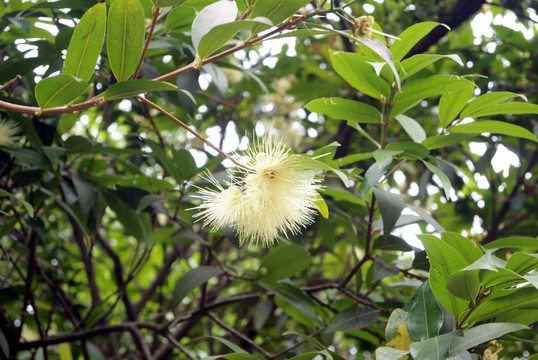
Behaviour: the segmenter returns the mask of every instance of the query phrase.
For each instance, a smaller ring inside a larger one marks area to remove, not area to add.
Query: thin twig
[[[192,134],[197,138],[216,151],[231,161],[238,166],[243,166],[234,159],[194,130],[177,118],[156,104],[145,98],[141,96],[137,95],[136,98],[154,108],[164,115],[171,119]]]
[[[155,7],[154,12],[154,14],[147,38],[143,49],[139,63],[134,73],[131,78],[132,79],[136,79],[138,76],[144,61],[154,30],[159,16],[163,8]]]
[[[171,343],[181,351],[191,360],[197,360],[197,358],[188,352],[186,348],[174,338],[171,334],[167,333],[165,336]]]

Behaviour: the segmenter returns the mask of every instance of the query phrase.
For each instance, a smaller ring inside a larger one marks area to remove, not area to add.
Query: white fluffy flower
[[[15,122],[7,120],[8,121],[0,121],[0,146],[14,146],[20,137],[15,135],[19,132],[19,126]]]
[[[216,190],[201,189],[196,195],[204,201],[196,209],[202,210],[195,216],[204,220],[203,226],[210,225],[217,229],[226,226],[233,227],[237,232],[241,243],[248,242],[252,244],[262,243],[264,247],[273,244],[278,238],[279,234],[286,236],[299,233],[301,229],[312,223],[316,210],[317,192],[320,188],[319,181],[315,176],[315,172],[303,169],[297,156],[293,155],[279,140],[272,140],[266,136],[246,152],[250,159],[245,165],[240,167],[235,175],[231,175],[231,180],[226,190],[213,179]]]

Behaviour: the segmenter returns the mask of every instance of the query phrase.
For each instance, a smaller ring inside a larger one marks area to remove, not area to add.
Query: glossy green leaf
[[[373,247],[375,249],[383,250],[402,251],[412,251],[413,249],[404,239],[393,235],[387,236],[380,236],[374,240]]]
[[[150,215],[147,213],[136,213],[115,195],[106,193],[104,195],[107,204],[116,214],[118,220],[123,226],[126,233],[132,236],[141,243],[148,244],[151,242],[152,232],[152,228]]]
[[[399,142],[393,142],[386,145],[385,149],[393,151],[393,150],[398,151],[402,151],[401,156],[412,160],[421,159],[429,156],[429,151],[426,147],[419,143],[408,141],[403,141]]]
[[[392,162],[392,158],[388,158],[381,166],[379,164],[375,163],[370,166],[365,173],[362,181],[359,187],[359,192],[364,199],[371,188],[377,184],[381,177],[389,171]]]
[[[395,118],[400,124],[413,141],[418,143],[422,143],[427,137],[425,132],[421,125],[415,120],[405,115],[401,114],[395,117]]]
[[[373,67],[367,63],[367,59],[363,56],[358,54],[342,52],[332,52],[330,56],[333,67],[338,74],[352,86],[356,89],[373,98],[380,99],[382,95],[387,98],[389,97],[391,91],[390,86],[387,82],[377,75]]]
[[[62,74],[56,76],[43,79],[36,84],[35,91],[35,96],[40,108],[44,109],[66,105],[84,93],[88,85],[86,81],[76,78],[69,74]]]
[[[465,79],[451,75],[434,75],[427,78],[419,79],[408,82],[402,87],[402,91],[397,93],[394,97],[394,105],[390,114],[393,117],[404,112],[413,107],[425,99],[441,95],[447,92],[452,92],[459,91],[473,83]]]
[[[310,2],[309,0],[266,0],[262,1],[255,1],[250,18],[263,17],[270,19],[273,24],[278,24],[292,15],[300,8]],[[255,34],[266,28],[263,24],[259,24],[253,28],[252,33]]]
[[[400,61],[413,47],[413,46],[437,26],[444,26],[448,28],[447,26],[439,23],[433,22],[424,22],[413,25],[405,30],[398,36],[399,40],[396,40],[392,45],[390,49],[394,59]]]
[[[508,333],[520,330],[528,329],[528,327],[520,324],[506,323],[490,323],[477,326],[463,332],[463,337],[456,337],[450,347],[449,356],[456,356],[464,351],[486,342],[500,337]]]
[[[346,309],[338,313],[330,322],[325,330],[325,333],[340,331],[351,331],[361,329],[367,327],[379,319],[379,311],[370,308],[355,306]]]
[[[194,48],[198,51],[199,45],[203,37],[210,32],[210,30],[219,25],[233,22],[236,18],[238,10],[235,1],[220,0],[205,7],[199,12],[192,23],[192,28],[191,35]]]
[[[106,3],[97,3],[84,14],[75,28],[68,47],[62,71],[65,74],[70,74],[77,78],[88,81],[94,72],[98,57],[103,46],[105,36],[106,24]]]
[[[468,264],[472,264],[482,258],[484,254],[483,250],[473,241],[465,237],[458,233],[447,231],[441,232],[441,239],[449,245],[456,249],[459,253],[466,261]]]
[[[464,141],[469,140],[477,136],[478,135],[472,134],[447,134],[445,135],[440,135],[426,138],[422,143],[422,144],[429,149],[437,149],[457,145]]]
[[[400,271],[398,267],[386,261],[380,256],[375,256],[373,264],[373,275],[371,281],[373,283],[386,278],[398,275]]]
[[[187,6],[178,6],[171,10],[166,17],[165,25],[167,30],[172,30],[178,28],[190,27],[196,15],[195,9]]]
[[[384,190],[373,187],[373,190],[375,197],[379,204],[381,215],[383,222],[383,233],[386,237],[389,235],[400,216],[405,205],[403,199],[403,198],[400,194],[396,194],[384,191]]]
[[[376,73],[380,74],[379,73],[384,64],[388,64],[392,72],[396,86],[397,90],[400,91],[401,89],[401,83],[400,78],[398,72],[395,67],[393,58],[391,53],[384,43],[378,39],[364,39],[358,38],[358,40],[362,45],[367,47],[383,59],[385,62],[380,64],[381,66],[379,70],[376,70]],[[370,65],[374,65],[374,64],[370,62]]]
[[[376,349],[375,354],[377,360],[392,360],[399,359],[403,357],[409,353],[409,351],[400,350],[389,347],[381,347]]]
[[[469,301],[474,301],[479,291],[480,287],[479,270],[461,270],[449,275],[447,279],[447,289],[454,295],[461,299]]]
[[[443,94],[440,99],[439,104],[439,125],[443,128],[447,127],[458,115],[467,104],[472,97],[474,92],[475,87],[473,83],[469,82],[466,86],[454,91],[448,91]]]
[[[526,287],[510,290],[503,290],[495,292],[479,304],[467,319],[467,323],[471,324],[493,318],[501,314],[512,310],[526,307],[535,309],[538,308],[538,302],[537,289],[534,287]]]
[[[489,133],[507,135],[527,139],[538,143],[538,138],[528,130],[520,126],[505,122],[492,120],[482,120],[480,121],[476,121],[471,123],[461,124],[450,128],[450,132],[455,133],[478,134]]]
[[[429,258],[430,266],[430,285],[433,292],[436,296],[439,302],[453,315],[457,318],[467,307],[468,301],[455,297],[447,288],[447,279],[449,275],[466,267],[468,264],[458,251],[442,240],[432,235],[427,234],[417,235],[417,236],[424,246]]]
[[[450,199],[450,191],[452,187],[450,180],[446,174],[440,169],[429,162],[423,161],[424,165],[435,175],[438,177],[441,182],[445,195],[446,199]]]
[[[350,183],[348,178],[346,174],[341,171],[334,168],[323,162],[306,156],[300,155],[296,155],[297,163],[297,169],[305,169],[312,170],[314,169],[334,172],[348,189],[350,187]]]
[[[509,258],[506,263],[506,268],[515,272],[521,275],[523,275],[533,270],[538,270],[538,254],[532,254],[520,252],[517,252],[512,254]]]
[[[102,95],[106,101],[115,100],[132,97],[139,94],[148,92],[159,91],[168,91],[177,90],[177,86],[167,82],[161,82],[148,80],[136,79],[137,80],[132,80],[115,83],[106,90]]]
[[[500,288],[503,289],[511,287],[519,284],[525,282],[522,276],[518,274],[511,270],[503,268],[496,268],[496,271],[486,270],[481,270],[479,275],[482,286],[486,289],[496,289]]]
[[[327,115],[335,119],[353,121],[360,123],[381,123],[381,115],[375,107],[361,102],[345,99],[338,97],[330,97],[328,98],[324,98],[312,100],[304,106],[309,111]]]
[[[508,248],[526,248],[530,250],[538,250],[538,238],[519,236],[513,236],[511,237],[502,238],[486,244],[483,246],[487,249]]]
[[[23,163],[30,164],[36,166],[41,169],[46,170],[53,172],[54,170],[48,158],[44,155],[35,151],[29,149],[16,147],[0,147],[1,150],[13,156]]]
[[[203,35],[199,42],[197,49],[197,53],[201,59],[205,59],[217,51],[235,36],[239,31],[256,25],[260,23],[266,23],[262,19],[244,20],[229,22],[222,24],[216,25],[210,29],[207,33]],[[271,24],[267,25],[271,27]]]
[[[315,205],[320,214],[326,219],[328,219],[329,215],[329,209],[327,204],[321,195],[318,193],[316,197]]]
[[[145,34],[145,23],[144,10],[139,0],[115,0],[109,8],[107,28],[107,51],[111,68],[114,75],[119,82],[121,82],[129,79],[136,69],[141,57]]]
[[[274,248],[262,262],[260,265],[261,280],[268,282],[274,282],[281,279],[289,277],[307,268],[311,262],[311,257],[303,247],[292,244],[290,245],[285,245]]]
[[[436,54],[416,54],[411,57],[406,59],[401,62],[401,66],[403,70],[402,78],[404,79],[409,77],[433,63],[441,59],[448,58],[463,66],[463,62],[459,56],[455,54],[444,55]]]
[[[210,279],[217,276],[221,275],[223,272],[219,269],[214,267],[206,266],[201,266],[191,270],[180,279],[176,284],[173,291],[172,296],[172,307],[175,308],[180,304],[183,299],[195,289],[205,283]]]
[[[474,117],[478,114],[486,112],[494,106],[496,106],[509,99],[519,97],[526,101],[527,101],[526,97],[520,94],[509,92],[491,92],[479,96],[467,105],[462,111],[461,118],[470,117]]]
[[[448,359],[449,355],[449,350],[451,345],[454,340],[462,331],[455,331],[425,340],[419,342],[415,342],[411,343],[410,348],[410,353],[414,359],[427,360],[444,360]]]
[[[507,322],[520,324],[525,325],[530,325],[534,323],[538,322],[538,309],[532,309],[524,308],[522,309],[518,309],[512,310],[506,313],[496,316],[495,319],[496,322]]]
[[[395,150],[377,149],[372,154],[374,158],[379,166],[380,168],[388,159],[392,159],[395,156],[400,154],[404,151],[400,150]]]
[[[158,144],[146,138],[146,143],[152,150],[152,152],[157,158],[168,174],[174,178],[178,184],[181,184],[184,179],[182,177],[176,165],[172,161],[162,147]]]
[[[154,0],[154,3],[155,7],[161,7],[178,6],[185,2],[187,0]]]
[[[439,336],[439,331],[443,323],[443,314],[431,289],[428,281],[426,281],[417,289],[408,311],[407,329],[412,340],[416,341],[420,341],[434,337]]]

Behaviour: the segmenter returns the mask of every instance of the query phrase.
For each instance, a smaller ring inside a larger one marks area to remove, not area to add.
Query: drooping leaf
[[[392,158],[388,158],[381,166],[379,164],[375,163],[370,166],[365,173],[363,179],[359,188],[359,192],[363,198],[364,198],[371,188],[378,183],[379,179],[385,174],[387,173],[390,168],[392,162]]]
[[[180,279],[176,284],[173,291],[172,298],[172,307],[175,308],[180,304],[183,299],[195,289],[205,283],[210,279],[214,277],[218,276],[223,273],[220,269],[214,267],[208,266],[201,266],[191,270]]]
[[[373,190],[375,197],[379,204],[381,214],[383,222],[383,233],[385,237],[389,235],[401,214],[403,209],[405,206],[403,199],[403,197],[399,194],[390,193],[378,188],[374,187]]]
[[[463,336],[455,338],[450,347],[449,354],[452,357],[483,343],[500,337],[508,333],[529,328],[525,325],[509,323],[490,323],[477,326],[463,332]]]
[[[141,57],[145,34],[145,21],[144,10],[139,0],[115,0],[110,6],[108,15],[107,32],[107,51],[110,64],[113,73],[117,80],[121,82],[129,79],[136,69]]]
[[[262,272],[261,280],[268,282],[273,282],[293,275],[303,270],[309,266],[311,262],[311,258],[307,251],[302,246],[291,244],[289,245],[285,245],[274,248],[262,262],[260,265],[260,272]]]
[[[350,331],[364,328],[375,322],[379,317],[379,311],[370,308],[355,306],[346,309],[338,313],[330,322],[325,330],[325,333],[339,331]]]
[[[480,121],[476,121],[471,123],[461,124],[451,127],[449,131],[453,133],[478,134],[489,133],[507,135],[527,139],[538,143],[538,138],[528,130],[520,126],[505,122],[492,120],[482,120]]]
[[[177,90],[177,86],[167,82],[161,82],[149,80],[135,79],[116,83],[110,86],[102,95],[106,101],[115,100],[132,97],[139,94],[148,92],[159,91],[166,91]]]
[[[420,124],[415,120],[405,115],[401,114],[395,117],[395,118],[401,125],[406,132],[411,138],[414,142],[421,143],[427,138],[426,134],[424,130]]]
[[[443,323],[443,314],[431,289],[428,281],[426,281],[418,288],[412,301],[408,312],[407,329],[412,340],[416,341],[420,341],[434,337],[439,336],[439,331]]]
[[[273,24],[278,24],[294,14],[301,7],[309,3],[309,0],[266,0],[262,1],[255,1],[250,18],[263,17],[270,19]],[[252,33],[255,34],[266,28],[263,24],[259,24],[253,28]]]
[[[221,0],[204,7],[193,20],[191,33],[192,41],[194,48],[198,51],[199,44],[204,36],[210,32],[210,30],[219,25],[232,22],[236,19],[238,10],[235,1]]]
[[[36,84],[35,91],[36,100],[41,108],[44,109],[66,105],[81,95],[86,90],[88,83],[81,79],[76,78],[72,75],[68,74],[59,75],[43,79]]]
[[[440,169],[429,162],[423,161],[424,165],[434,174],[438,177],[441,182],[445,195],[446,199],[450,199],[450,191],[452,187],[450,180],[446,174]]]
[[[400,78],[398,72],[395,67],[393,58],[391,53],[387,47],[378,39],[369,39],[367,40],[358,38],[359,42],[374,52],[384,60],[386,64],[388,64],[393,74],[397,90],[400,91],[401,89],[401,83]]]
[[[97,60],[103,46],[105,36],[106,24],[106,3],[97,3],[84,14],[75,28],[68,47],[62,71],[65,74],[70,74],[77,78],[88,81],[94,72]]]
[[[307,110],[330,116],[331,117],[338,120],[342,120],[355,121],[359,123],[381,123],[381,115],[375,107],[361,102],[345,99],[338,97],[330,97],[328,98],[324,98],[312,100],[304,106]]]

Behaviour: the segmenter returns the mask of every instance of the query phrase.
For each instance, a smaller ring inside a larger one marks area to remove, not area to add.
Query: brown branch
[[[437,21],[440,23],[448,25],[452,30],[455,29],[481,9],[482,5],[487,2],[484,0],[459,0],[454,5],[449,12],[440,17]],[[426,52],[430,46],[437,44],[443,36],[447,34],[449,30],[443,26],[436,26],[429,34],[424,37],[405,55],[404,59],[412,56],[416,54],[420,54]]]
[[[164,115],[171,119],[192,134],[197,138],[216,151],[220,154],[233,162],[236,166],[241,166],[241,164],[220,149],[194,130],[177,118],[165,110],[149,100],[141,96],[137,95],[136,98],[145,103],[151,106],[157,110]]]
[[[143,336],[143,335],[138,327],[132,323],[129,323],[128,328],[141,351],[143,356],[143,359],[148,360],[152,360],[152,357],[148,346]]]
[[[2,91],[6,91],[9,87],[13,86],[16,82],[20,81],[23,78],[19,75],[16,76],[16,77],[10,80],[5,84],[1,86],[0,87],[0,92]]]
[[[69,342],[69,343],[101,336],[116,332],[121,332],[130,331],[131,327],[134,326],[138,328],[145,328],[153,331],[157,333],[162,333],[164,329],[160,326],[152,323],[142,322],[124,322],[126,323],[103,326],[96,328],[63,334],[51,336],[38,340],[19,343],[18,346],[18,350],[28,350],[45,346],[54,345]]]
[[[143,49],[139,63],[134,73],[131,78],[132,79],[136,79],[138,76],[144,61],[154,30],[159,16],[163,8],[155,7],[154,12],[154,14],[147,38]]]
[[[197,360],[197,358],[188,352],[188,350],[180,343],[175,339],[168,333],[165,336],[171,343],[181,351],[191,360]]]
[[[231,326],[230,326],[212,312],[208,312],[207,315],[212,319],[220,326],[224,329],[233,334],[242,340],[247,343],[267,358],[271,358],[271,354],[257,344],[251,339],[242,334],[240,331]]]

